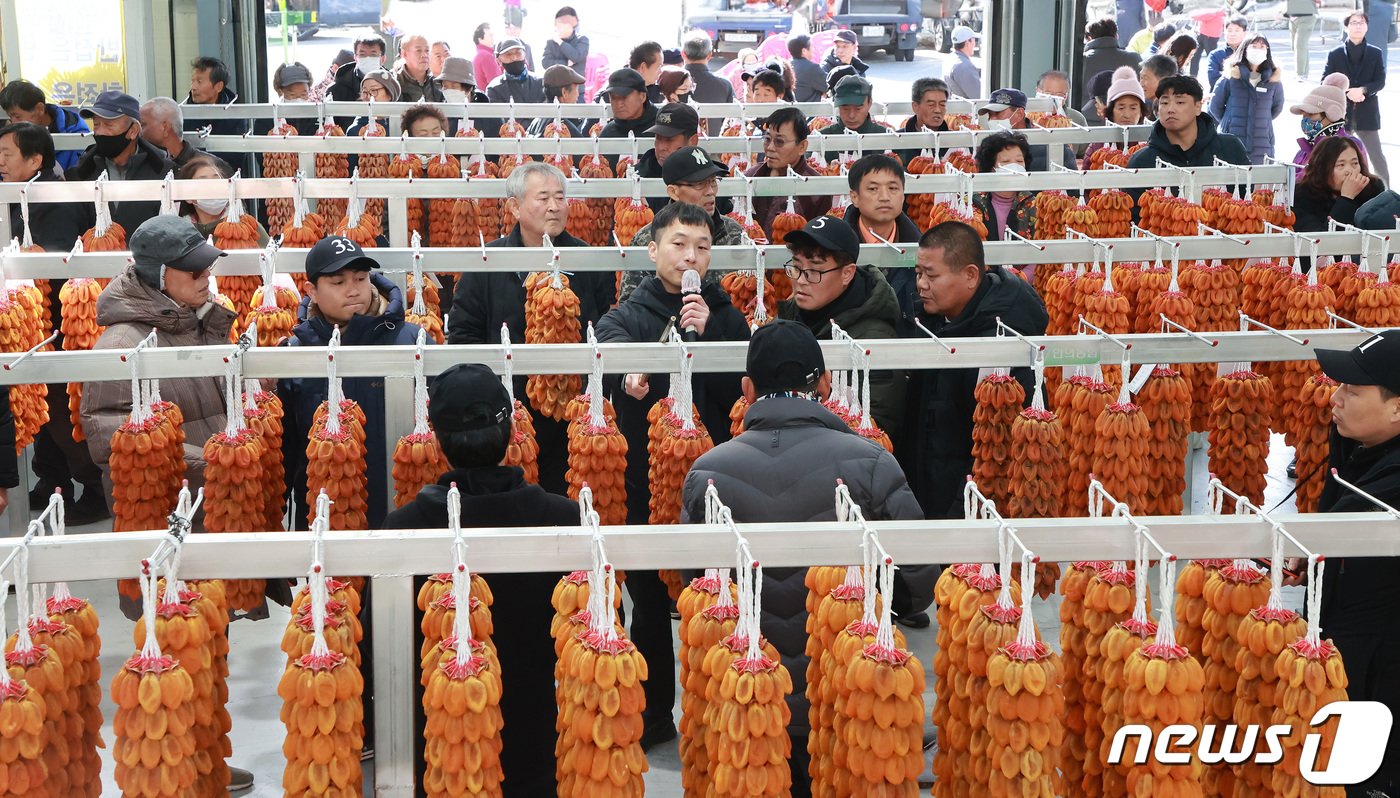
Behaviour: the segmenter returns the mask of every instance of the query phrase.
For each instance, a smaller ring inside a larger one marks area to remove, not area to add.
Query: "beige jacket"
[[[160,347],[226,345],[235,317],[234,313],[218,305],[209,305],[198,312],[178,305],[165,294],[141,282],[130,266],[107,286],[97,301],[97,323],[106,327],[93,349],[131,349],[154,328]],[[203,446],[209,437],[225,428],[224,378],[208,377],[161,380],[161,397],[178,405],[184,416],[185,458],[192,491],[203,484]],[[128,419],[131,409],[131,389],[128,380],[83,383],[81,408],[82,424],[93,459],[102,470],[108,498],[112,497],[109,462],[113,432]]]

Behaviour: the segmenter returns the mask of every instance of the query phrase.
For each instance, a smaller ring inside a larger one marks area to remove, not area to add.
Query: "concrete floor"
[[[284,608],[274,606],[269,619],[256,622],[241,620],[231,625],[230,711],[234,721],[231,735],[234,753],[230,764],[253,771],[256,781],[253,789],[240,795],[256,798],[271,798],[282,795],[281,776],[285,761],[280,748],[285,733],[278,716],[281,705],[275,690],[286,660],[278,646],[289,615]],[[133,623],[122,616],[117,605],[115,585],[110,582],[74,583],[72,592],[95,603],[102,623],[101,634],[105,643],[101,660],[104,690],[105,739],[112,744],[111,721],[115,709],[106,693],[112,676],[133,651]],[[680,761],[674,745],[654,749],[649,755],[650,770],[645,781],[651,795],[680,795]],[[1266,506],[1274,506],[1290,491],[1293,483],[1282,475],[1291,453],[1275,435],[1269,460],[1270,470]],[[1059,595],[1047,601],[1034,601],[1033,612],[1043,638],[1058,649],[1059,625]],[[903,630],[915,655],[931,669],[937,630],[936,624],[925,630]],[[1192,514],[1205,513],[1206,472],[1199,468],[1193,484]],[[119,795],[114,779],[110,748],[104,750],[104,795]],[[1302,605],[1302,588],[1285,588],[1285,602],[1297,609]],[[373,761],[365,763],[366,796],[373,795]],[[108,524],[71,529],[75,533],[106,531]],[[1153,605],[1159,607],[1156,576],[1150,580]],[[931,680],[924,700],[931,711],[934,698]],[[14,609],[7,612],[13,624]]]

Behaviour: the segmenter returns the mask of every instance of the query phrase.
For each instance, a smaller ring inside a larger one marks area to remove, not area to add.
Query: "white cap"
[[[954,29],[951,35],[951,39],[954,46],[960,45],[972,39],[979,39],[980,37],[976,32],[969,27],[964,25],[957,25]]]

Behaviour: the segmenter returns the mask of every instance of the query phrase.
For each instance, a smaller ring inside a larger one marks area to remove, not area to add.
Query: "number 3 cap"
[[[1315,349],[1319,364],[1326,375],[1337,382],[1360,386],[1375,385],[1383,387],[1394,393],[1400,393],[1400,370],[1396,364],[1400,362],[1400,330],[1388,330],[1371,337],[1351,350],[1327,349]]]
[[[350,268],[360,271],[372,271],[380,267],[377,261],[365,254],[364,249],[352,240],[342,236],[333,236],[321,239],[308,252],[305,262],[305,272],[307,279],[313,282],[319,277],[332,274]]]

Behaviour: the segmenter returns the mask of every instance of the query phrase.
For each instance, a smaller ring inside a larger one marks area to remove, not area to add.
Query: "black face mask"
[[[677,96],[677,102],[684,104],[688,104],[690,100],[691,94],[689,93],[685,93]]]
[[[513,77],[518,77],[526,72],[526,63],[522,60],[504,64],[503,67],[504,71]]]
[[[120,155],[131,144],[127,136],[131,129],[130,124],[125,132],[114,135],[104,135],[94,134],[94,150],[96,154],[109,159]]]

